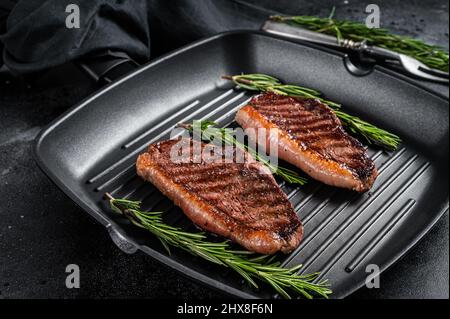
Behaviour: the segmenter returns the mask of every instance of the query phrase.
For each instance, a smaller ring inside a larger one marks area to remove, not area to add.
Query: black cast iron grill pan
[[[323,277],[330,280],[335,298],[345,297],[365,283],[367,265],[376,263],[383,271],[406,253],[434,224],[448,208],[448,97],[416,84],[404,77],[377,66],[368,76],[357,77],[349,73],[344,65],[342,53],[291,42],[258,32],[245,31],[220,34],[184,48],[146,65],[106,87],[69,111],[47,127],[37,138],[35,150],[38,163],[54,182],[87,212],[108,229],[112,239],[124,252],[133,253],[139,249],[156,259],[188,276],[232,295],[245,298],[274,297],[273,291],[264,285],[258,290],[252,289],[231,271],[209,263],[178,250],[168,255],[153,236],[131,225],[123,218],[111,212],[102,196],[106,191],[120,197],[143,201],[143,209],[165,212],[165,221],[191,231],[198,231],[183,213],[153,187],[136,176],[134,164],[137,157],[149,143],[168,138],[172,129],[177,123],[206,118],[216,121],[222,126],[235,126],[233,120],[237,109],[248,101],[251,95],[235,88],[220,77],[225,74],[252,73],[271,74],[285,81],[321,90],[329,99],[342,103],[347,111],[400,135],[405,141],[396,152],[388,153],[373,146],[368,151],[381,173],[370,193],[361,195],[346,190],[333,188],[312,180],[305,187],[297,188],[280,182],[305,225],[305,237],[299,248],[290,254],[278,256],[288,266],[304,264],[303,272],[321,271]]]

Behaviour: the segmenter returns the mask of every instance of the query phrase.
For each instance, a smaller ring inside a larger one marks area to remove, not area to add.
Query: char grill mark
[[[299,244],[302,234],[302,225],[286,196],[277,185],[272,175],[259,163],[248,157],[246,163],[223,163],[220,158],[211,163],[193,163],[192,153],[188,163],[173,163],[170,158],[170,148],[178,141],[168,141],[151,145],[148,152],[140,156],[137,163],[138,174],[144,178],[154,183],[161,191],[174,200],[193,221],[201,227],[232,239],[249,249],[262,253],[273,253],[277,251],[289,252]],[[192,210],[191,203],[200,203],[200,216],[198,209]],[[169,184],[159,182],[161,176],[170,180]],[[191,146],[195,143],[190,139]],[[176,188],[177,192],[172,191]]]
[[[363,147],[358,141],[348,135],[343,129],[340,122],[331,111],[324,109],[322,103],[312,99],[291,98],[287,97],[277,98],[260,99],[252,100],[251,105],[259,112],[273,123],[288,133],[291,138],[300,142],[310,149],[320,154],[326,158],[340,162],[346,165],[351,169],[361,178],[366,178],[368,174],[373,168],[373,164],[366,155]],[[283,115],[290,111],[291,113],[290,118]],[[339,148],[344,149],[344,152],[339,152]]]
[[[333,111],[326,105],[315,99],[289,97],[272,93],[264,93],[253,98],[248,105],[239,110],[235,120],[245,129],[269,128],[277,128],[280,132],[278,149],[280,158],[285,160],[301,168],[313,177],[331,185],[353,189],[360,192],[367,191],[372,185],[377,175],[374,164],[367,155],[366,151],[360,142],[348,134],[343,128],[341,122]]]

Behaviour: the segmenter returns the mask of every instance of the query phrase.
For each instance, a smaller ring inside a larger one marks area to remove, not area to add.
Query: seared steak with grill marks
[[[357,140],[345,132],[340,121],[332,110],[326,105],[315,99],[296,98],[270,93],[265,93],[255,97],[245,106],[239,110],[236,116],[236,120],[244,129],[251,128],[267,128],[267,134],[266,138],[268,147],[271,134],[278,135],[278,154],[280,158],[285,160],[300,168],[312,177],[327,184],[351,189],[360,192],[368,191],[372,186],[377,176],[377,171],[373,162],[367,155],[363,145]],[[249,138],[256,140],[257,131],[253,135],[248,132]],[[272,134],[268,131],[272,128]]]
[[[138,175],[155,185],[161,192],[174,201],[195,224],[204,229],[231,239],[249,250],[265,254],[272,254],[278,251],[286,253],[291,251],[298,246],[302,237],[303,229],[302,225],[286,195],[282,191],[271,174],[266,167],[252,159],[248,153],[243,154],[248,159],[243,163],[225,162],[219,157],[211,161],[196,157],[190,154],[187,161],[174,161],[171,157],[171,152],[176,143],[187,140],[178,139],[158,143],[150,145],[147,152],[139,156],[137,163],[137,171]],[[188,145],[206,148],[205,144],[188,138]],[[244,151],[234,149],[234,154]]]

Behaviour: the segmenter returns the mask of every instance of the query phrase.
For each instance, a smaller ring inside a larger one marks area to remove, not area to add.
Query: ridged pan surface
[[[312,180],[304,187],[296,187],[280,182],[305,226],[305,238],[292,254],[277,256],[287,266],[303,264],[302,273],[321,271],[321,277],[330,279],[335,298],[345,297],[363,285],[367,276],[366,267],[372,263],[384,270],[397,260],[422,237],[448,208],[448,99],[411,83],[404,78],[378,68],[366,77],[355,77],[345,69],[341,54],[285,41],[256,32],[236,32],[222,34],[191,45],[145,66],[82,102],[51,124],[38,138],[35,150],[38,162],[51,179],[85,210],[106,227],[115,243],[125,251],[131,253],[139,249],[184,274],[234,296],[272,298],[274,292],[266,285],[254,291],[233,272],[174,249],[169,256],[158,241],[149,234],[131,225],[123,218],[111,212],[102,197],[106,191],[120,197],[143,201],[143,209],[165,212],[165,221],[191,231],[198,231],[181,211],[151,185],[136,176],[134,164],[137,157],[149,143],[168,138],[177,123],[209,118],[224,126],[235,126],[234,119],[237,109],[246,103],[252,95],[235,88],[220,77],[225,74],[252,73],[271,74],[285,81],[321,90],[329,99],[342,103],[345,110],[401,136],[404,142],[396,152],[387,153],[376,147],[369,147],[368,151],[379,171],[379,176],[371,192],[362,195],[349,191],[330,187]]]

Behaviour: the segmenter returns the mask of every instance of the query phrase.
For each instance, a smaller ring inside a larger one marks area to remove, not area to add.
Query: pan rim
[[[111,227],[118,229],[122,229],[117,223],[107,218],[92,205],[76,194],[74,190],[67,186],[46,163],[41,156],[40,148],[47,135],[77,112],[88,105],[93,101],[122,83],[141,73],[165,61],[201,45],[229,36],[254,34],[279,40],[294,43],[298,45],[322,51],[337,56],[343,56],[344,54],[338,51],[312,44],[301,43],[289,41],[260,31],[246,30],[238,30],[223,32],[197,41],[177,49],[143,65],[134,71],[93,93],[66,111],[44,127],[35,139],[32,149],[34,157],[38,165],[45,175],[74,202],[106,228]],[[233,287],[227,284],[222,283],[198,271],[192,269],[147,246],[133,243],[137,248],[161,263],[177,271],[181,274],[210,287],[232,296],[241,298],[252,299],[259,299],[260,297]],[[397,262],[411,250],[430,230],[442,217],[449,210],[448,197],[447,202],[442,209],[402,251],[391,258],[389,262],[382,266],[381,272],[384,272]],[[444,96],[437,92],[425,87],[405,76],[380,66],[376,66],[377,71],[387,74],[394,77],[428,93],[448,103],[448,97]],[[364,285],[364,283],[360,283],[351,287],[339,296],[343,298],[353,293]]]

